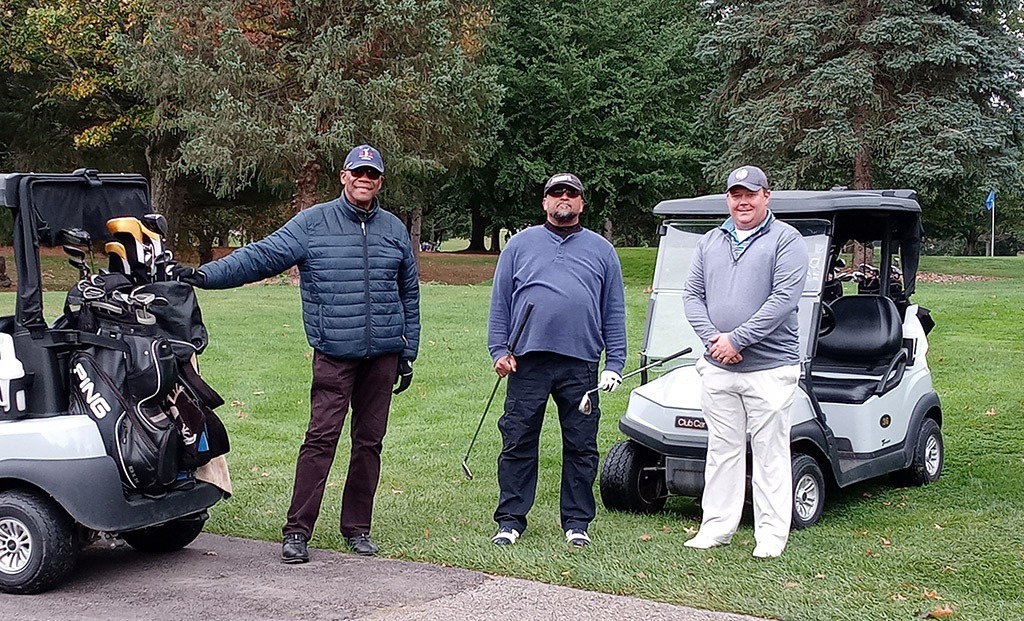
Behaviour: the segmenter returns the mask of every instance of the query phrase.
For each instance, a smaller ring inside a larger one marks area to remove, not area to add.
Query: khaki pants
[[[702,379],[702,407],[709,434],[702,505],[703,517],[699,534],[701,538],[725,543],[731,540],[740,522],[745,494],[746,460],[746,438],[749,433],[753,459],[752,478],[756,545],[781,552],[788,540],[792,514],[792,480],[790,446],[790,410],[800,375],[800,365],[791,365],[760,371],[741,373],[721,369],[702,359],[696,365]]]

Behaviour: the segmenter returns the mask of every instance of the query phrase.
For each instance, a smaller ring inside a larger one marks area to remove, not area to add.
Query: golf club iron
[[[665,363],[691,352],[692,348],[688,347],[665,358],[656,361],[628,373],[620,378],[623,380],[627,379],[649,369],[661,366]],[[589,415],[592,411],[592,406],[591,395],[601,389],[597,387],[586,392],[580,402],[578,410],[585,415]]]
[[[473,475],[468,465],[468,460],[476,440],[481,429],[502,378],[500,375],[496,381],[486,404],[477,428],[473,436],[466,454],[462,462],[462,469],[464,474],[468,480],[473,480]],[[534,303],[528,303],[512,338],[507,345],[506,355],[512,355],[518,343],[534,307]]]

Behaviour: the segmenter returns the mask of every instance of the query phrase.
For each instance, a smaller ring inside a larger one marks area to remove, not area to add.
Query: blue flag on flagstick
[[[985,202],[986,209],[991,211],[994,207],[995,203],[996,190],[991,190]]]

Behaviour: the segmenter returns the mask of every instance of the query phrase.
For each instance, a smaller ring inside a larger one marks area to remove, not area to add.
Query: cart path
[[[143,555],[125,546],[110,549],[93,547],[83,552],[76,569],[63,587],[35,596],[0,595],[0,619],[7,621],[45,621],[69,619],[84,621],[202,621],[325,620],[364,619],[378,621],[489,621],[532,620],[555,621],[585,619],[592,621],[756,621],[753,617],[703,611],[633,598],[584,591],[523,580],[489,576],[480,572],[397,560],[365,558],[345,553],[312,549],[312,562],[300,566],[279,563],[280,545],[275,543],[203,534],[185,550],[171,555]]]

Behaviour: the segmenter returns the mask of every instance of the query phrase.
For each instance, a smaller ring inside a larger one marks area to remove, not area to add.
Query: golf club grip
[[[507,350],[509,355],[513,354],[535,305],[531,302],[526,305],[524,313],[514,333],[513,337],[509,343]]]

